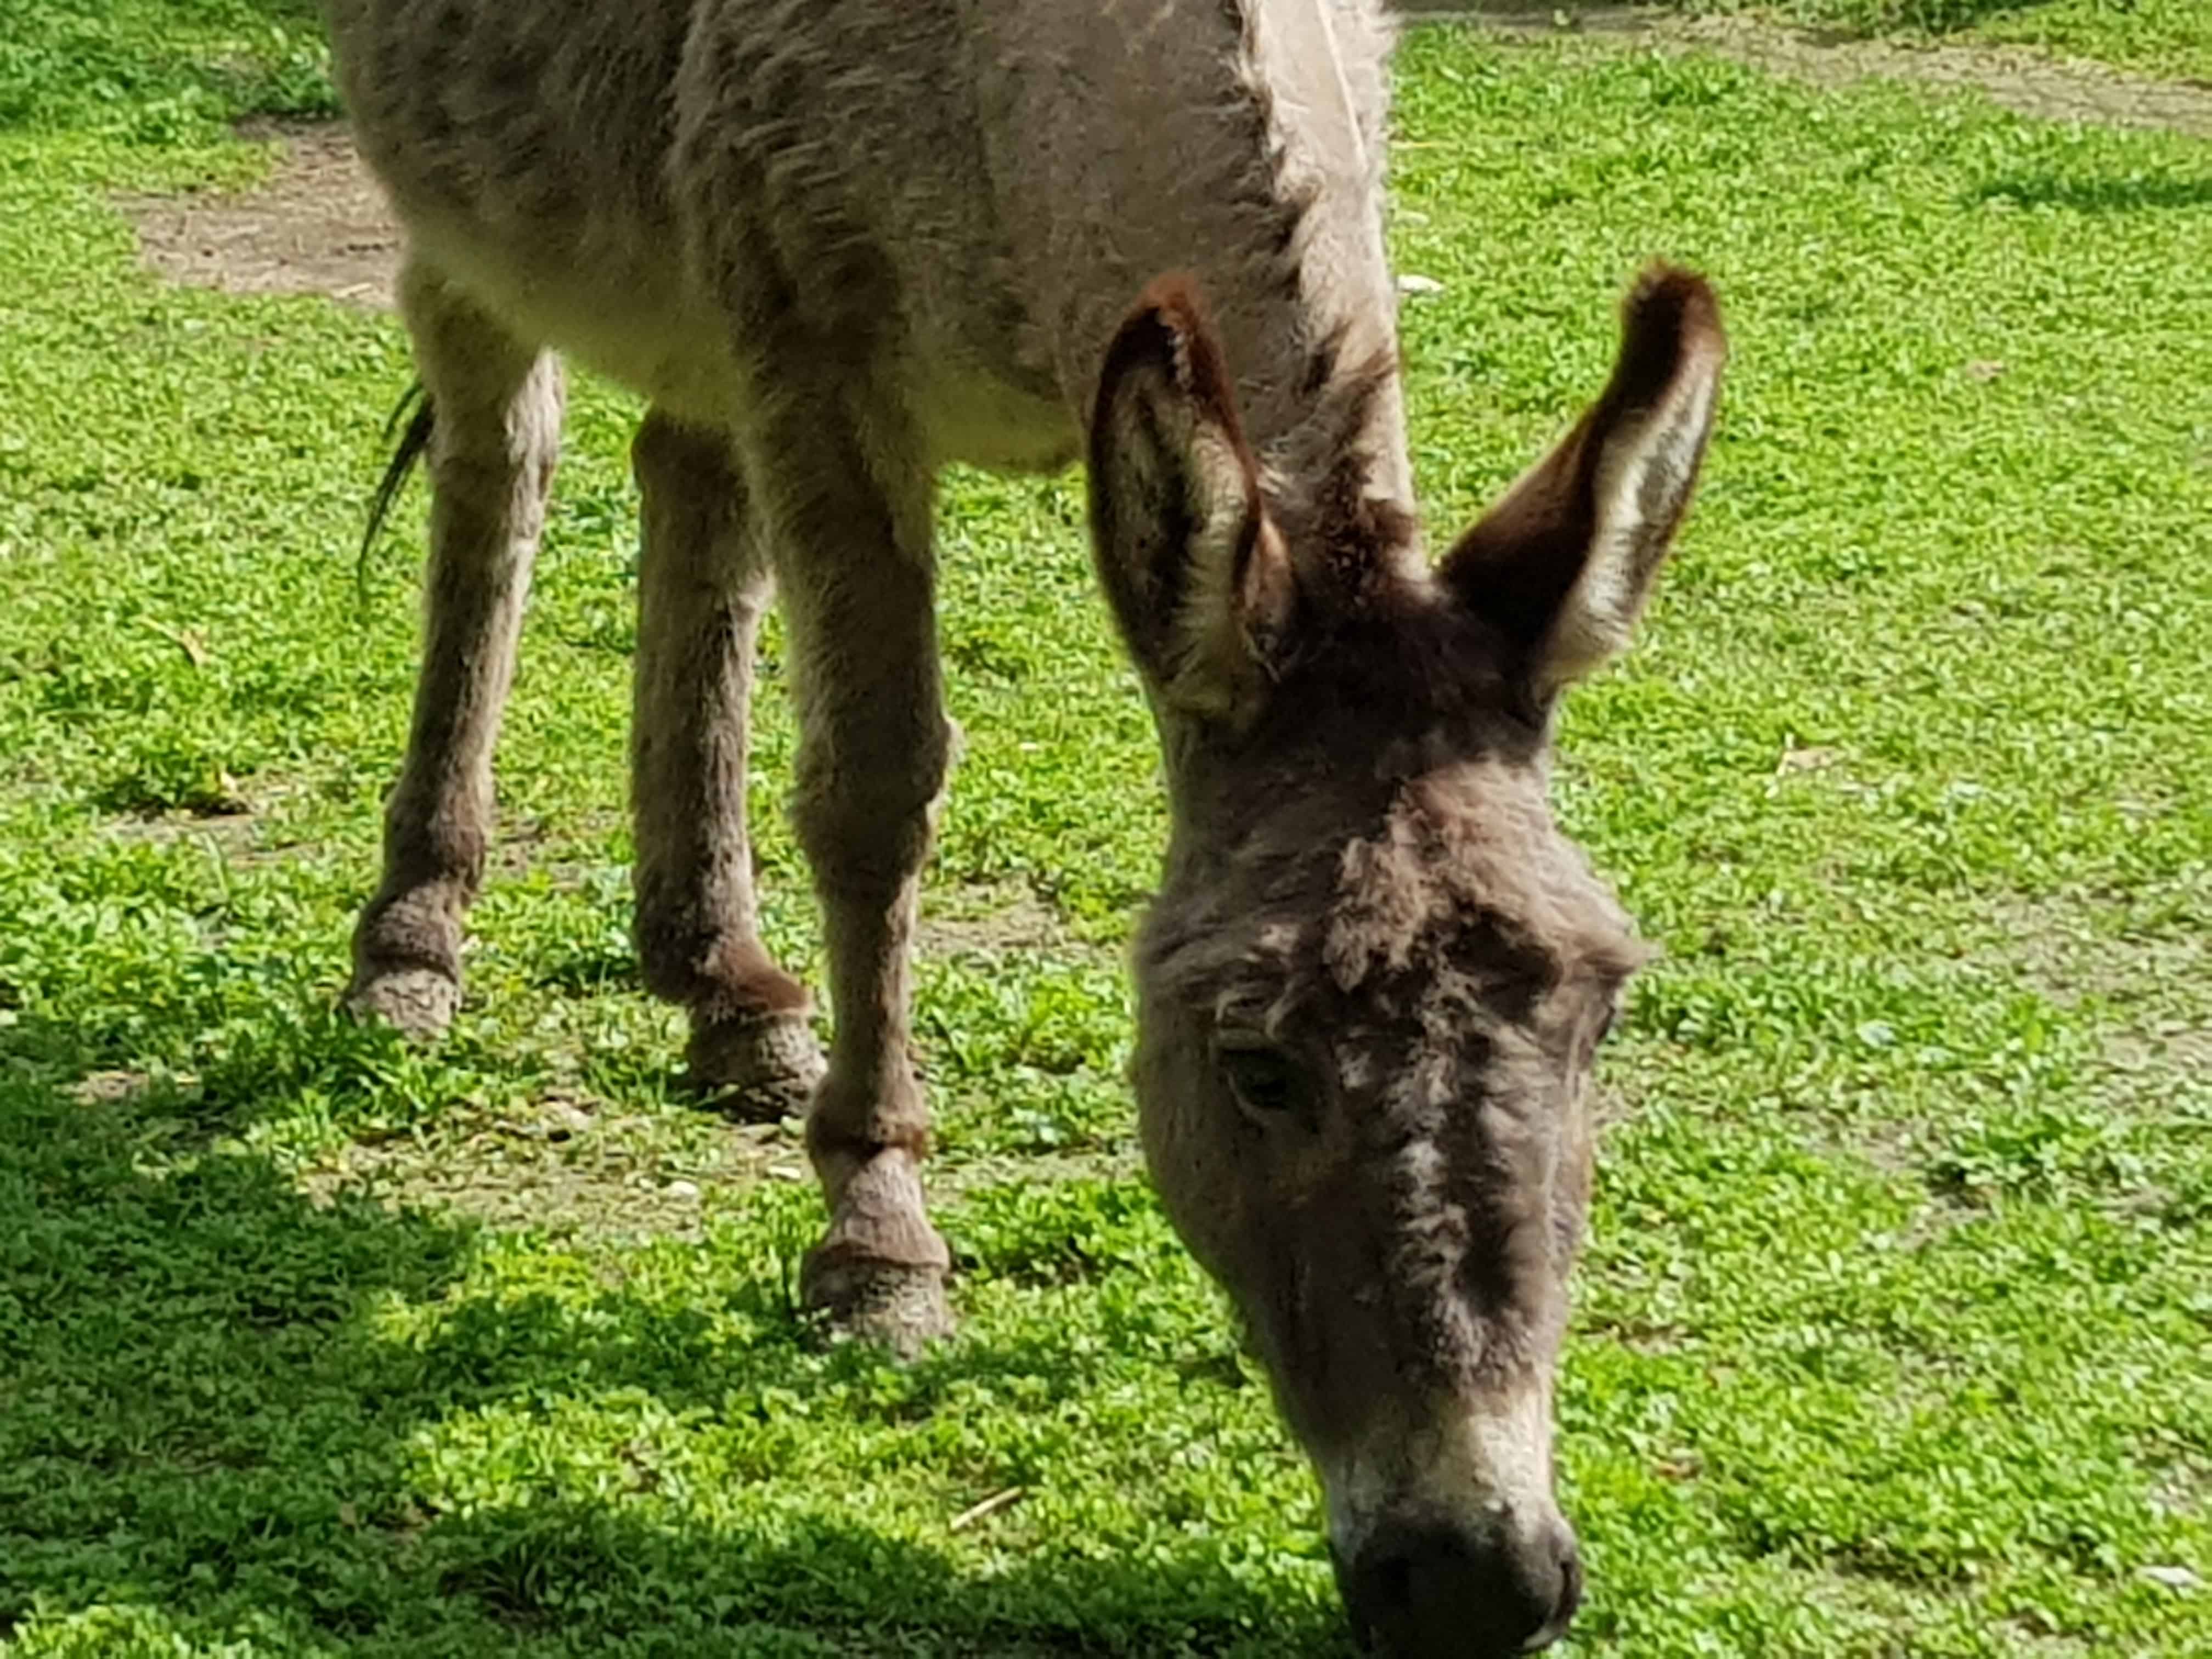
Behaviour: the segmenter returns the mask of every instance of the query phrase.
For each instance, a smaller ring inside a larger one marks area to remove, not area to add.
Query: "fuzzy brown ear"
[[[1659,264],[1644,273],[1623,303],[1623,340],[1609,384],[1598,401],[1554,451],[1520,478],[1445,558],[1440,576],[1464,603],[1495,623],[1526,653],[1527,674],[1541,700],[1625,648],[1691,498],[1711,428],[1727,345],[1716,295],[1701,276]]]
[[[1090,432],[1090,515],[1097,566],[1128,647],[1158,703],[1182,714],[1237,723],[1256,710],[1270,682],[1268,670],[1291,610],[1294,582],[1282,539],[1267,518],[1255,460],[1244,441],[1223,356],[1189,280],[1169,276],[1152,284],[1118,332],[1106,356]]]

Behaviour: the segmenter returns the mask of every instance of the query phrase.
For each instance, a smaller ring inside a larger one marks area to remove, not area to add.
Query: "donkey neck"
[[[1295,387],[1290,398],[1253,404],[1251,436],[1260,450],[1292,486],[1341,461],[1341,446],[1351,445],[1364,461],[1370,490],[1410,512],[1413,495],[1397,368],[1396,300],[1383,240],[1385,58],[1389,40],[1372,11],[1337,0],[1240,0],[1245,39],[1237,72],[1268,114],[1274,195],[1298,213],[1298,232],[1289,252],[1296,283],[1278,300],[1293,311],[1258,344],[1260,356],[1297,359],[1269,363],[1269,381]]]
[[[1382,163],[1389,30],[1376,0],[1101,0],[1091,5],[993,4],[992,64],[982,115],[1016,280],[1029,301],[1034,356],[1049,363],[1071,407],[1087,410],[1105,344],[1143,285],[1170,269],[1195,276],[1225,348],[1249,441],[1285,489],[1294,492],[1350,447],[1360,453],[1370,489],[1411,510],[1411,479],[1396,369],[1395,295],[1383,250]],[[1369,384],[1355,431],[1344,430],[1351,386]]]

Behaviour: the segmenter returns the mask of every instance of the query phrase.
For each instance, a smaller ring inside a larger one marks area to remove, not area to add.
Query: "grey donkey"
[[[566,353],[650,398],[633,451],[643,512],[633,747],[636,942],[647,986],[689,1011],[690,1069],[744,1110],[804,1109],[830,1218],[803,1274],[811,1303],[906,1352],[948,1329],[946,1246],[924,1210],[928,1114],[912,1062],[909,955],[921,872],[952,752],[933,627],[932,505],[944,464],[1048,470],[1087,457],[1096,568],[1157,720],[1173,826],[1158,891],[1135,949],[1141,1137],[1162,1204],[1231,1297],[1324,1490],[1333,1553],[1355,1626],[1385,1656],[1498,1655],[1545,1646],[1574,1613],[1582,1573],[1553,1488],[1552,1385],[1592,1173],[1587,1074],[1639,951],[1621,912],[1550,817],[1545,777],[1559,692],[1624,645],[1693,489],[1725,354],[1716,301],[1698,277],[1656,267],[1631,290],[1613,377],[1578,425],[1434,565],[1418,539],[1382,227],[1388,23],[1367,0],[326,0],[344,101],[407,230],[401,301],[426,395],[386,485],[422,451],[434,481],[425,647],[409,751],[387,811],[384,876],[357,928],[352,1005],[422,1035],[443,1029],[459,1002],[463,916],[482,876],[493,810],[492,751],[557,452]],[[784,611],[802,731],[793,810],[822,912],[835,1030],[823,1065],[804,990],[761,944],[744,811],[751,657],[773,584]]]

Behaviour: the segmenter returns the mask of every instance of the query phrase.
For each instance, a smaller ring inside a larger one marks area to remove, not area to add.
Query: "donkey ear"
[[[1188,279],[1168,276],[1149,288],[1108,350],[1090,431],[1089,487],[1093,544],[1103,580],[1133,656],[1158,702],[1183,714],[1238,724],[1257,708],[1293,604],[1293,580],[1282,539],[1267,517],[1255,458],[1244,441],[1222,354]]]
[[[1623,342],[1608,385],[1599,400],[1552,453],[1525,474],[1445,557],[1441,576],[1462,601],[1492,621],[1523,650],[1533,691],[1546,700],[1625,647],[1692,495],[1711,426],[1727,345],[1716,297],[1703,278],[1680,270],[1656,265],[1641,276],[1623,304]]]

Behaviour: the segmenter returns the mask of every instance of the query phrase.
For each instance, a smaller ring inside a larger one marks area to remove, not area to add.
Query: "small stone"
[[[97,1071],[86,1075],[70,1091],[78,1103],[88,1106],[112,1104],[136,1100],[150,1091],[154,1081],[148,1073],[134,1071]]]
[[[701,1189],[697,1184],[689,1180],[678,1179],[668,1182],[665,1189],[668,1195],[680,1199],[690,1200],[699,1198]]]
[[[593,1118],[590,1112],[574,1101],[557,1097],[546,1101],[544,1109],[544,1115],[552,1138],[583,1133],[592,1127]]]
[[[1398,292],[1403,296],[1428,295],[1443,292],[1445,285],[1438,280],[1427,276],[1416,273],[1404,273],[1398,276],[1396,284]]]
[[[1835,765],[1841,758],[1841,750],[1823,744],[1803,747],[1788,747],[1784,750],[1775,769],[1776,775],[1820,770]]]
[[[2177,1565],[2154,1565],[2138,1569],[2138,1577],[2179,1593],[2191,1593],[2203,1588],[2205,1581],[2191,1568]]]

